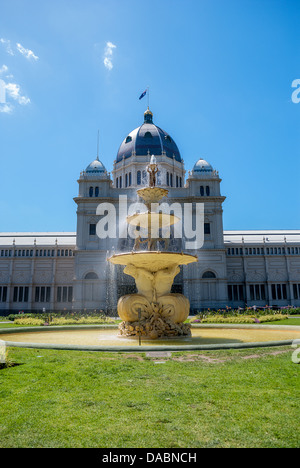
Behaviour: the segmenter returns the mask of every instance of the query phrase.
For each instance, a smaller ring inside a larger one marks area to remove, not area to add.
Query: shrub
[[[103,324],[112,323],[116,322],[112,319],[108,317],[97,317],[92,316],[88,317],[82,317],[77,319],[75,318],[66,318],[62,317],[58,318],[53,318],[49,324],[50,325],[62,325],[83,324]]]
[[[19,315],[14,321],[14,324],[21,325],[29,326],[60,325],[65,325],[88,324],[102,324],[115,323],[115,321],[109,317],[101,316],[77,317],[59,317],[53,318],[49,315],[42,318],[22,316]]]
[[[274,315],[267,315],[258,317],[254,316],[241,315],[237,317],[226,317],[222,315],[217,315],[209,317],[203,318],[200,323],[222,323],[227,324],[225,323],[232,324],[250,324],[270,322],[282,320],[288,318],[288,315],[279,314]]]
[[[40,326],[44,325],[45,321],[41,319],[33,318],[23,318],[23,317],[14,320],[14,324],[20,325],[31,326]]]
[[[300,308],[291,308],[293,309],[288,309],[287,311],[289,315],[300,315]]]
[[[288,315],[281,314],[278,314],[274,315],[269,315],[261,317],[260,316],[260,321],[261,323],[268,322],[278,321],[286,319],[288,319]]]

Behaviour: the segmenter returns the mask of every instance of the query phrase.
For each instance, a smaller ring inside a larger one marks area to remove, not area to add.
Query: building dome
[[[209,172],[213,172],[213,167],[205,160],[201,158],[196,162],[196,163],[194,166],[193,171],[199,173],[197,172],[202,172],[206,173]]]
[[[97,158],[92,162],[90,163],[85,172],[89,174],[95,174],[106,173],[106,169],[102,162]]]
[[[164,154],[171,159],[175,158],[175,161],[182,162],[181,156],[177,145],[167,132],[161,129],[153,123],[153,114],[148,108],[144,115],[144,123],[139,127],[132,131],[124,140],[119,148],[116,161],[117,163],[132,156],[133,154],[137,156],[143,156],[149,154],[157,156]]]

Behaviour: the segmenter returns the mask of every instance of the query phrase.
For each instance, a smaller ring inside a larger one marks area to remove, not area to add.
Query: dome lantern
[[[148,123],[152,124],[153,122],[153,114],[149,109],[149,107],[148,107],[144,114],[144,123]]]

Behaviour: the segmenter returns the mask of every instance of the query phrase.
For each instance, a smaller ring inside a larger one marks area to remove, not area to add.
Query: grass
[[[276,322],[271,322],[265,323],[263,324],[270,325],[290,325],[294,326],[295,325],[300,326],[300,318],[290,318]]]
[[[292,348],[267,349],[172,353],[171,358],[160,359],[142,354],[76,352],[9,348],[9,359],[20,365],[0,370],[0,448],[38,447],[173,448],[220,447],[298,447],[300,441],[298,424],[300,388],[299,367],[291,361]]]

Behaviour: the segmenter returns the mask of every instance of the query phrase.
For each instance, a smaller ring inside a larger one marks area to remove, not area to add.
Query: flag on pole
[[[139,100],[141,100],[147,93],[147,89],[140,95]]]

